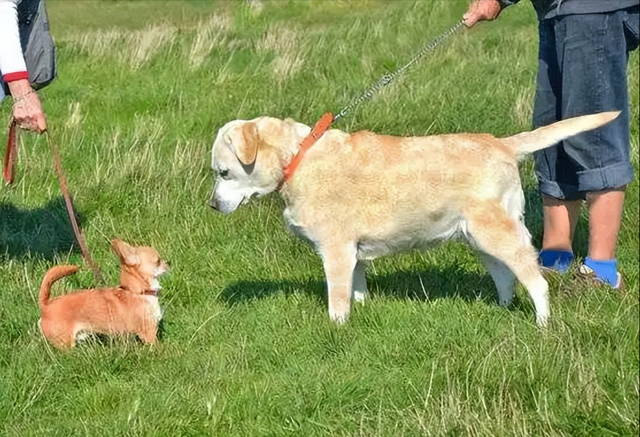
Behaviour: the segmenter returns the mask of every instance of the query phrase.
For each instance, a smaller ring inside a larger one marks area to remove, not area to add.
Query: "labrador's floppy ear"
[[[241,127],[241,132],[240,132],[242,140],[232,144],[232,146],[239,161],[245,166],[250,166],[255,162],[260,141],[261,141],[258,130],[257,124],[254,122],[246,122]]]
[[[119,239],[113,239],[111,246],[113,250],[119,257],[122,263],[126,265],[132,266],[136,266],[140,264],[140,260],[134,248],[129,245],[123,241]]]

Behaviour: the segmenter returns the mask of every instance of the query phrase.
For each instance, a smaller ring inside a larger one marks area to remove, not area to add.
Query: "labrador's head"
[[[212,149],[212,169],[214,173],[215,181],[209,204],[213,209],[227,214],[236,210],[239,206],[248,202],[250,198],[263,196],[274,191],[280,186],[283,179],[283,167],[297,149],[299,143],[309,131],[309,127],[289,120],[283,120],[267,117],[261,117],[253,120],[236,120],[229,122],[219,130]]]

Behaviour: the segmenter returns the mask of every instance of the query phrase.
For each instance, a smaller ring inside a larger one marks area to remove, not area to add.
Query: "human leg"
[[[542,249],[539,254],[539,264],[544,268],[562,272],[566,271],[573,259],[572,244],[574,231],[580,211],[581,204],[576,175],[577,169],[564,150],[563,142],[546,149],[535,153],[535,168],[543,201],[543,234]],[[550,124],[562,119],[562,72],[556,38],[555,20],[547,20],[539,22],[539,61],[537,77],[533,124],[536,128]]]
[[[543,196],[544,228],[545,232],[543,236],[542,248],[549,250],[571,251],[573,239],[577,222],[582,204],[581,200],[562,200],[547,196]]]
[[[620,276],[617,272],[616,253],[617,240],[622,218],[625,194],[625,186],[615,189],[610,189],[591,191],[587,193],[587,199],[589,214],[589,255],[585,261],[585,266],[590,269],[605,282],[616,288],[620,285]],[[611,81],[621,82],[614,92],[615,98],[621,101],[628,109],[628,92],[626,88],[626,73],[628,53],[638,48],[640,36],[639,25],[639,7],[618,12],[619,26],[617,22],[612,26],[615,30],[618,42],[615,59],[611,69],[606,71]],[[627,158],[628,156],[628,141],[625,137],[626,142]],[[628,120],[624,130],[628,133]]]
[[[617,260],[615,256],[618,233],[620,229],[625,195],[624,189],[618,189],[587,193],[587,199],[589,214],[589,253],[579,271],[582,276],[593,277],[596,281],[608,284],[616,289],[622,286],[621,276],[617,269]]]
[[[589,215],[589,257],[595,260],[605,260],[615,258],[616,246],[618,233],[620,229],[625,193],[624,188],[592,192],[587,195],[587,200]]]
[[[622,218],[624,198],[624,187],[634,179],[634,170],[629,159],[629,108],[626,71],[630,45],[626,33],[624,21],[629,11],[617,11],[605,14],[584,14],[564,17],[557,29],[562,34],[563,44],[559,63],[562,74],[562,89],[561,110],[563,119],[585,114],[611,110],[622,110],[621,115],[611,123],[601,128],[578,135],[563,142],[565,152],[577,168],[576,172],[578,191],[586,196],[589,214],[589,252],[581,272],[587,272],[600,281],[617,288],[620,283],[615,252]]]
[[[578,200],[567,201],[543,195],[543,237],[542,246],[539,256],[539,262],[542,267],[563,273],[567,271],[574,257],[572,247],[573,238],[577,221],[579,217],[582,204],[582,201]]]

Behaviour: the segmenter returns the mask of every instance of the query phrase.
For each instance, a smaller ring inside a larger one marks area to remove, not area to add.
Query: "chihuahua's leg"
[[[73,326],[68,326],[63,323],[58,324],[54,323],[47,319],[39,319],[39,327],[41,332],[44,337],[58,348],[63,349],[72,348],[76,343],[74,328]]]
[[[365,271],[365,263],[362,261],[357,261],[353,274],[353,283],[352,287],[353,295],[353,301],[364,304],[368,297],[368,291],[366,282]]]
[[[75,346],[76,342],[75,337],[71,335],[67,335],[69,336],[59,337],[53,340],[57,347],[61,349],[67,349],[72,348]]]
[[[352,287],[355,265],[356,267],[356,249],[354,243],[349,243],[339,242],[320,246],[320,251],[322,258],[327,282],[328,294],[328,307],[330,318],[338,324],[344,323],[348,319],[351,307]]]
[[[536,252],[531,243],[520,237],[525,230],[519,228],[525,224],[510,216],[498,201],[480,201],[471,203],[465,206],[463,213],[467,221],[469,235],[477,245],[480,250],[496,258],[507,266],[527,289],[534,303],[536,311],[536,320],[539,326],[546,326],[549,316],[548,285],[542,276],[538,268]],[[501,283],[507,280],[501,279]]]
[[[73,348],[76,343],[75,335],[71,332],[60,332],[50,335],[45,335],[45,337],[59,349],[66,349]]]
[[[511,304],[514,294],[515,276],[505,264],[496,258],[483,252],[479,251],[478,255],[481,260],[491,275],[498,291],[498,297],[499,305],[503,306],[507,306]]]
[[[136,333],[141,340],[146,343],[152,345],[156,343],[157,337],[157,332],[158,328],[156,323],[145,321],[142,325],[137,331]]]

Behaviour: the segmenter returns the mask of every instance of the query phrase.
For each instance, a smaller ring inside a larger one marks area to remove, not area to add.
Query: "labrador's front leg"
[[[356,254],[355,245],[351,244],[328,245],[321,249],[328,290],[328,307],[330,318],[338,324],[342,324],[348,319],[351,307],[352,287],[354,269],[356,264]]]

